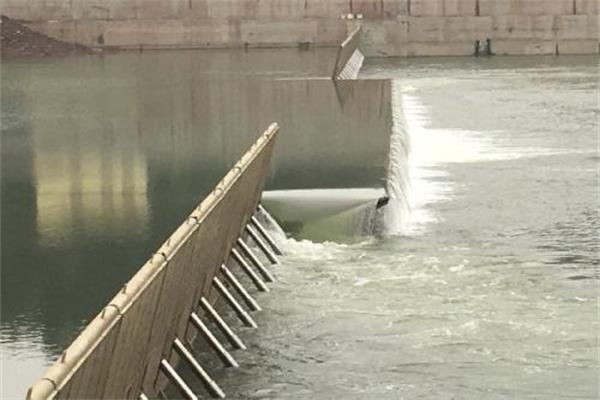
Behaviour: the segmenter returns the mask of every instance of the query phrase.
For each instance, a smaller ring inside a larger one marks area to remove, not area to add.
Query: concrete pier
[[[12,18],[24,20],[33,29],[62,40],[98,47],[143,48],[193,48],[337,46],[360,24],[363,28],[365,56],[381,56],[472,55],[476,40],[492,39],[495,54],[594,54],[599,52],[599,0],[260,0],[90,0],[82,1],[60,0],[1,0],[1,13]]]

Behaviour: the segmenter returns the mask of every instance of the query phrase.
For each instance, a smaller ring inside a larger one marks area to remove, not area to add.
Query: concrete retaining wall
[[[398,55],[407,56],[430,55],[470,55],[474,53],[474,43],[477,39],[483,42],[489,37],[492,41],[492,51],[497,54],[538,54],[577,53],[595,54],[599,52],[598,13],[599,0],[407,0],[397,14],[386,16],[383,10],[383,24],[368,18],[363,22],[363,37],[368,45],[363,47],[363,51],[369,55]]]
[[[317,46],[338,46],[359,23],[364,27],[364,51],[368,55],[473,55],[475,40],[493,39],[495,53],[503,54],[599,53],[598,33],[600,0],[88,0],[82,1],[60,0],[0,0],[3,14],[30,22],[32,28],[60,39],[95,46],[115,46],[127,48],[181,48],[298,46],[307,43]]]
[[[222,263],[226,262],[232,246],[250,217],[256,209],[266,177],[278,127],[274,124],[261,137],[207,197],[154,255],[91,322],[60,358],[29,391],[28,399],[68,398],[81,399],[104,398],[137,398],[141,391],[154,399],[165,380],[157,379],[160,359],[172,360],[171,347],[174,339],[189,337],[187,330],[189,315],[197,306],[201,296],[209,297],[212,280]]]

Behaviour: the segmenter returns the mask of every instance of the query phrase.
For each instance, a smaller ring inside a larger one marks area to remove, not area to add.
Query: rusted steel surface
[[[90,323],[64,352],[62,356],[28,392],[27,398],[32,400],[58,398],[86,399],[109,398],[138,398],[140,391],[153,398],[166,382],[157,378],[161,359],[176,359],[172,352],[172,343],[176,337],[185,338],[190,314],[195,310],[201,297],[209,297],[212,289],[211,282],[227,259],[233,245],[257,208],[268,170],[278,128],[277,124],[272,124],[221,181],[171,236],[109,303]]]

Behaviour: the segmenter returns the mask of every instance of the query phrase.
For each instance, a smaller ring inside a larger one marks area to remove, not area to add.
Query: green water
[[[242,371],[213,370],[215,376],[231,399],[595,399],[599,398],[599,220],[599,108],[598,57],[517,57],[485,59],[368,59],[360,78],[392,78],[392,102],[398,130],[406,135],[412,149],[405,176],[410,212],[400,221],[398,235],[349,245],[290,240],[286,243],[287,256],[282,266],[274,267],[278,280],[270,294],[258,298],[264,310],[257,318],[260,329],[247,335],[251,351],[239,353]],[[214,356],[203,355],[207,364]]]
[[[144,262],[273,120],[282,126],[268,186],[274,189],[361,187],[382,187],[388,144],[388,124],[385,97],[389,83],[382,81],[335,85],[322,77],[328,76],[334,53],[330,50],[307,51],[259,50],[250,52],[236,51],[122,53],[103,57],[77,57],[61,59],[2,60],[1,136],[1,227],[2,263],[1,312],[2,398],[19,398],[85,325]]]
[[[265,51],[249,52],[211,52],[173,52],[4,62],[2,66],[2,277],[1,310],[2,398],[19,398],[85,324],[142,263],[272,119],[283,126],[269,181],[270,189],[347,188],[381,189],[386,171],[391,128],[403,133],[412,150],[405,173],[390,177],[406,189],[407,213],[397,222],[397,235],[347,244],[288,239],[283,265],[272,269],[278,279],[269,294],[256,296],[264,311],[256,315],[259,330],[244,330],[229,316],[250,350],[234,353],[243,368],[225,371],[212,353],[201,354],[201,361],[232,399],[403,399],[426,398],[513,399],[598,398],[598,377],[598,253],[598,57],[372,59],[367,61],[359,81],[336,85],[324,79],[298,80],[326,76],[329,53]]]

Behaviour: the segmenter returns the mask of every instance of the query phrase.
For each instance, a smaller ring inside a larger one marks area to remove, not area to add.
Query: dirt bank
[[[3,57],[13,57],[30,56],[34,57],[47,56],[59,56],[75,54],[90,54],[94,52],[91,48],[78,44],[63,42],[33,31],[21,23],[5,16],[1,16],[0,33],[0,55]]]

